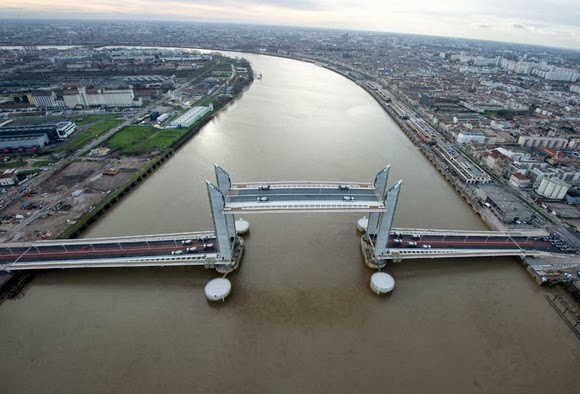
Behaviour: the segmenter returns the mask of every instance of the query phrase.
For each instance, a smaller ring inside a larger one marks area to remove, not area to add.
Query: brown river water
[[[45,271],[37,276],[23,298],[0,306],[0,393],[351,393],[380,392],[407,393],[442,392],[577,393],[580,370],[580,344],[546,301],[543,288],[539,288],[516,259],[503,258],[432,260],[415,260],[389,266],[386,271],[393,275],[397,285],[392,295],[380,298],[369,290],[370,270],[363,265],[355,223],[361,214],[261,214],[244,217],[252,225],[241,269],[228,276],[233,285],[232,295],[223,303],[210,303],[204,298],[203,286],[218,273],[198,267]],[[298,61],[246,54],[257,73],[264,75],[239,100],[217,116],[158,171],[106,215],[84,236],[92,237],[204,230],[213,230],[204,180],[214,180],[213,162],[229,170],[233,181],[304,180],[372,181],[378,170],[392,163],[390,183],[404,179],[394,225],[400,227],[482,229],[486,227],[365,91],[350,81],[326,69]]]

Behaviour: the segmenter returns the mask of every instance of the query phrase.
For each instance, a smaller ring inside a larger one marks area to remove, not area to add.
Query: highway
[[[108,238],[38,241],[31,243],[1,244],[0,249],[0,268],[7,271],[38,269],[64,268],[119,267],[145,266],[200,265],[209,266],[225,264],[220,258],[217,243],[214,233],[186,233]],[[479,255],[520,255],[549,254],[574,256],[575,250],[555,239],[528,235],[478,232],[468,233],[441,232],[437,233],[427,231],[414,233],[411,228],[403,232],[392,232],[388,245],[390,254],[403,254],[413,258],[422,258],[451,257],[458,255],[475,257]]]
[[[7,270],[43,268],[53,262],[81,263],[91,266],[90,261],[103,260],[108,260],[112,262],[116,260],[124,260],[128,262],[137,258],[146,258],[152,261],[158,259],[166,260],[175,259],[183,260],[217,259],[217,249],[216,237],[208,235],[189,237],[182,235],[173,236],[161,235],[163,236],[132,237],[113,239],[104,238],[81,240],[38,241],[31,244],[3,244],[0,248],[0,266]]]
[[[389,239],[389,247],[399,249],[411,249],[415,248],[430,249],[443,249],[447,250],[452,249],[489,250],[496,250],[500,249],[513,250],[538,251],[561,254],[573,254],[574,250],[568,250],[568,246],[561,244],[556,244],[548,238],[542,237],[536,237],[521,235],[455,235],[457,234],[449,235],[444,234],[436,235],[422,235],[418,238],[408,234],[397,236],[393,234]]]

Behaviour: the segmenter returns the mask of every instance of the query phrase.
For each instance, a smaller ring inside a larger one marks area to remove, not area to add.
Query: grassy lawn
[[[157,149],[165,149],[171,146],[171,144],[187,132],[188,128],[176,129],[170,129],[162,130],[149,126],[129,126],[120,131],[107,141],[105,145],[113,150],[121,152],[122,154],[135,155],[145,154]]]
[[[19,168],[25,166],[27,163],[23,161],[9,161],[7,162],[0,162],[0,168],[1,170],[13,168]]]
[[[107,121],[113,121],[118,120],[123,116],[119,114],[99,114],[97,115],[80,115],[76,116],[73,120],[78,126],[86,125],[91,123]]]
[[[32,167],[43,167],[47,166],[52,163],[52,161],[46,160],[42,160],[40,161],[36,161],[31,164]]]
[[[107,121],[102,121],[94,124],[90,126],[84,131],[78,132],[80,131],[75,132],[72,136],[72,140],[68,141],[65,145],[56,150],[75,150],[81,147],[117,125],[122,121],[119,120],[111,120]],[[77,135],[75,134],[80,133]]]

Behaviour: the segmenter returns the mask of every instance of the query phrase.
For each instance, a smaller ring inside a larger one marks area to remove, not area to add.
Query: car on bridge
[[[345,196],[344,195],[343,200],[348,201],[354,201],[355,199],[354,197],[350,196]]]
[[[259,202],[264,202],[268,201],[268,197],[266,196],[262,196],[264,197],[258,197],[257,200]]]
[[[193,241],[190,239],[186,240],[183,240],[181,241],[182,245],[188,245],[192,244]]]
[[[173,255],[179,255],[183,253],[183,251],[181,250],[175,250],[170,253]]]
[[[270,190],[270,185],[259,185],[258,188],[260,190]]]
[[[411,241],[410,240],[407,244],[408,247],[417,247],[417,242]]]
[[[422,248],[427,249],[431,249],[431,245],[427,244],[423,244],[422,247]]]
[[[348,190],[351,188],[347,185],[340,185],[338,186],[339,190]]]

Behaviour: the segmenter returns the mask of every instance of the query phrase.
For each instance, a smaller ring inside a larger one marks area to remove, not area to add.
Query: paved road
[[[263,202],[277,203],[282,202],[312,201],[331,202],[345,202],[344,197],[353,198],[353,202],[368,202],[377,203],[381,200],[374,189],[366,189],[352,188],[348,190],[342,190],[338,188],[319,188],[313,187],[311,188],[272,188],[268,190],[260,190],[255,188],[239,190],[231,190],[227,197],[226,205],[248,202],[257,202],[258,199],[265,197],[269,200]]]
[[[424,235],[419,238],[408,235],[402,235],[398,237],[391,235],[389,239],[389,247],[394,248],[419,248],[442,249],[520,249],[542,251],[554,253],[574,254],[575,250],[570,250],[566,245],[553,240],[540,237],[516,236],[485,236],[479,235],[475,236],[463,235]],[[415,243],[418,245],[409,244],[409,242]],[[401,242],[394,242],[399,239]]]
[[[172,255],[172,252],[179,251],[183,254],[200,255],[207,253],[215,253],[217,249],[216,239],[212,237],[204,237],[200,239],[191,238],[184,244],[181,239],[170,239],[150,240],[146,241],[136,240],[117,242],[113,240],[109,242],[93,242],[89,240],[85,243],[80,242],[70,243],[64,242],[60,245],[44,245],[40,243],[35,243],[30,246],[0,246],[0,264],[9,264],[17,262],[42,262],[60,260],[85,260],[89,259],[120,258],[150,256],[163,256]],[[193,252],[191,248],[197,248]]]

